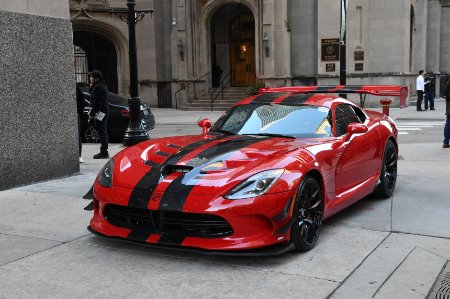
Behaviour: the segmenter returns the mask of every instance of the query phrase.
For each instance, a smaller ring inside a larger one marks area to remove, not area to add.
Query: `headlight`
[[[285,171],[282,169],[275,169],[261,172],[252,176],[236,186],[224,197],[230,199],[241,199],[253,197],[258,196],[263,194],[270,189],[270,188],[278,179],[283,173]]]
[[[114,167],[114,163],[113,159],[110,159],[105,165],[100,172],[97,177],[98,182],[104,187],[108,188],[112,187],[113,173]]]

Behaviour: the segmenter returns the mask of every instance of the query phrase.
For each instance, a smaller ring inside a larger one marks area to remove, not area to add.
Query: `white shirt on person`
[[[419,91],[419,90],[423,92],[425,88],[424,89],[425,85],[424,87],[425,84],[423,75],[419,75],[416,80],[416,90]]]

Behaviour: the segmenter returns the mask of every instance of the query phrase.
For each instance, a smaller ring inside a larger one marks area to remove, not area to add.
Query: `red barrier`
[[[387,99],[381,99],[380,102],[382,106],[383,110],[383,114],[387,115],[388,117],[389,115],[389,108],[392,102],[392,101],[393,100],[385,98]]]

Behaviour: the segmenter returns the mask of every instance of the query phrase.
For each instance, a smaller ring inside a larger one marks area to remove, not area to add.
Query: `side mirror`
[[[202,128],[202,134],[204,135],[208,132],[211,127],[211,121],[207,118],[203,118],[205,119],[201,119],[198,123],[198,126]]]
[[[350,123],[347,128],[347,133],[349,134],[353,134],[364,133],[368,131],[368,127],[363,124],[359,123]]]

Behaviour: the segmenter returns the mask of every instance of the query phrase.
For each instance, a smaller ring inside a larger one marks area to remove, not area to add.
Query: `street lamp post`
[[[346,20],[347,8],[348,0],[340,0],[341,1],[341,5],[340,28],[340,47],[339,51],[340,55],[340,85],[346,85]],[[339,96],[346,98],[346,94],[342,94]]]
[[[129,124],[127,129],[123,138],[123,146],[131,146],[149,139],[149,135],[142,125],[140,109],[141,109],[141,100],[139,96],[138,87],[137,53],[135,27],[136,23],[141,20],[146,13],[152,14],[153,10],[143,11],[135,11],[135,0],[127,0],[128,12],[126,18],[128,24],[129,34],[129,54],[130,76],[130,97],[128,101],[129,105]]]

